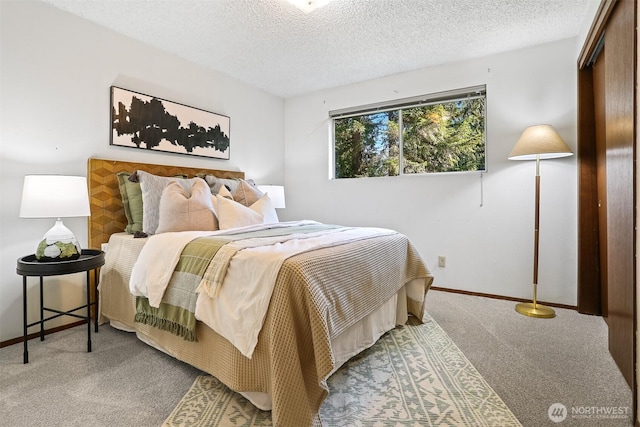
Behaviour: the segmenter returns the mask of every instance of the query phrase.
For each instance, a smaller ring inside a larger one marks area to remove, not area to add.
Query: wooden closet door
[[[592,314],[605,314],[609,328],[609,351],[636,396],[635,375],[635,308],[636,298],[635,209],[636,203],[634,159],[635,154],[636,70],[636,21],[637,5],[635,0],[603,0],[597,13],[578,61],[578,89],[579,93],[578,114],[579,199],[578,312]],[[598,52],[601,47],[607,53]]]
[[[629,385],[634,389],[634,362],[635,358],[634,337],[635,272],[634,205],[634,109],[635,87],[635,0],[619,0],[606,26],[605,36],[606,56],[605,74],[606,144],[607,250],[607,309],[609,329],[609,349]]]

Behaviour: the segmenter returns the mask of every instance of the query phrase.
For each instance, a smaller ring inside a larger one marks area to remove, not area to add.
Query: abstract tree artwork
[[[111,91],[111,145],[208,157],[228,160],[230,156],[230,118],[222,115],[112,86]]]

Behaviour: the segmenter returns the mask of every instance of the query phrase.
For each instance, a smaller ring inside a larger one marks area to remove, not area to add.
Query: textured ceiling
[[[594,0],[334,0],[322,8],[306,14],[284,0],[45,0],[46,2],[138,40],[178,55],[203,66],[216,70],[285,98],[313,91],[441,64],[512,50],[577,36]]]

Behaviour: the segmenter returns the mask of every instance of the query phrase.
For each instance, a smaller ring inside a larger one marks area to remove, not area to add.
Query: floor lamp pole
[[[539,247],[539,222],[540,200],[540,156],[539,153],[536,157],[535,195],[535,213],[534,236],[534,251],[533,274],[533,303],[521,303],[516,305],[516,311],[527,316],[541,318],[551,318],[555,316],[554,310],[548,307],[537,304],[538,265]]]

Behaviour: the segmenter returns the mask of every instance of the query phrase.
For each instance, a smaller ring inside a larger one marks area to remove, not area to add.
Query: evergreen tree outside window
[[[334,127],[334,178],[373,177],[446,172],[486,171],[486,140],[485,136],[486,100],[485,85],[442,93],[422,96],[386,103],[330,112]]]

